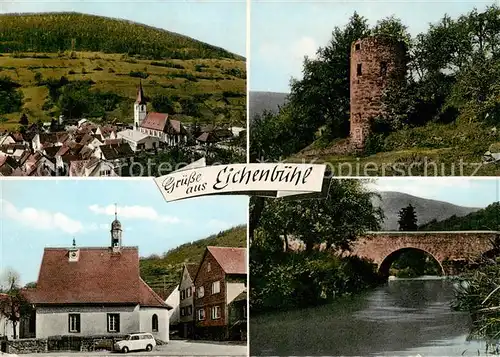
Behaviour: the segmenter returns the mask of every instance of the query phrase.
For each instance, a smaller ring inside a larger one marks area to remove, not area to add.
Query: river
[[[250,317],[250,355],[255,356],[295,355],[350,356],[472,356],[485,355],[486,347],[485,342],[467,341],[470,324],[468,314],[450,310],[450,303],[453,297],[453,287],[451,281],[435,277],[423,277],[416,279],[398,279],[389,281],[384,285],[359,295],[339,299],[329,305],[286,312],[271,313]]]

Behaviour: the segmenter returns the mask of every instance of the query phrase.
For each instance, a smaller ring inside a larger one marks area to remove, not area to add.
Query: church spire
[[[146,103],[146,101],[142,86],[142,80],[140,80],[140,83],[137,92],[137,96],[136,103],[138,104],[145,105]]]

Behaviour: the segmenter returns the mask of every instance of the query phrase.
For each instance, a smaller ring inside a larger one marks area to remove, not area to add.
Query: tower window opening
[[[361,76],[362,74],[362,64],[357,64],[357,76]]]
[[[355,50],[358,51],[360,50],[360,44],[358,43],[356,44],[355,45]]]
[[[380,76],[385,76],[387,73],[387,62],[381,62],[380,65]]]

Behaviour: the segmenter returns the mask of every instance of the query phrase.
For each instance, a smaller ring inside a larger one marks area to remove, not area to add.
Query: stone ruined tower
[[[389,77],[403,81],[405,77],[407,60],[406,53],[406,47],[404,43],[387,36],[372,36],[353,42],[351,46],[350,67],[350,142],[354,149],[362,149],[369,134],[372,120],[384,112],[381,98]]]

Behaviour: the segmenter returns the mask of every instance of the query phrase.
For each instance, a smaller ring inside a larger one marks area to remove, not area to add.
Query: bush
[[[258,252],[251,253],[250,269],[251,275],[250,300],[252,312],[258,312],[315,305],[332,301],[337,296],[358,292],[379,282],[378,277],[374,264],[356,257],[341,258],[326,252],[317,252],[312,255],[307,255],[303,252],[297,252],[284,254],[276,253],[273,258],[269,251],[261,255],[268,257],[260,261]]]
[[[139,78],[145,79],[149,77],[149,74],[145,73],[146,72],[136,71],[130,71],[129,76]]]

